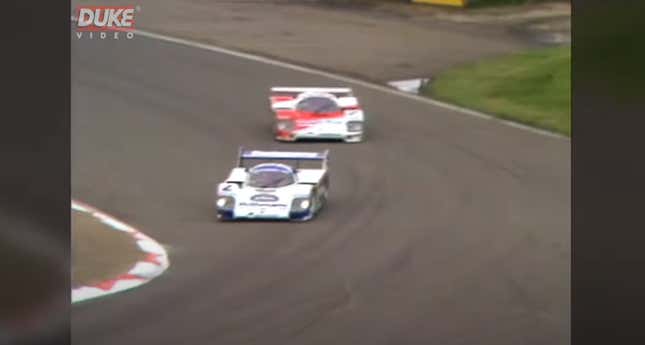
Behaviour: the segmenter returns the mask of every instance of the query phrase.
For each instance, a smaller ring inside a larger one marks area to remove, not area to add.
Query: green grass
[[[571,48],[567,46],[537,50],[483,61],[473,64],[449,70],[437,76],[433,83],[420,91],[434,98],[485,112],[506,119],[553,131],[570,136],[571,100]]]

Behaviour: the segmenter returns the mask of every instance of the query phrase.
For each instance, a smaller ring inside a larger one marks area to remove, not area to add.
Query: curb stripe
[[[122,222],[107,214],[92,207],[78,201],[72,200],[71,209],[89,214],[116,231],[126,232],[135,240],[138,247],[141,251],[147,254],[144,260],[136,262],[128,271],[112,279],[109,279],[94,285],[77,287],[79,288],[72,289],[72,303],[88,300],[127,290],[143,285],[163,273],[169,266],[168,254],[162,246],[154,240],[126,223]]]

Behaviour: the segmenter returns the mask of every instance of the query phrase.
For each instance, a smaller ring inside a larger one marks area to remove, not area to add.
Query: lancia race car
[[[365,115],[357,99],[354,95],[351,88],[296,87],[295,87],[273,87],[269,98],[271,109],[275,116],[274,132],[276,140],[283,141],[295,141],[299,139],[336,139],[348,142],[359,142],[363,140],[364,132]]]
[[[237,166],[233,168],[225,181],[217,186],[216,206],[218,219],[223,220],[248,219],[276,219],[306,221],[312,219],[326,203],[329,185],[328,164],[328,150],[321,152],[296,152],[245,150],[241,148],[238,154]]]

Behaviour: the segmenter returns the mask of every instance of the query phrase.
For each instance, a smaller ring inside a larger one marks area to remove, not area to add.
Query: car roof
[[[290,166],[285,164],[277,163],[263,163],[256,165],[249,169],[250,172],[273,171],[282,172],[292,174],[294,174],[294,169]]]
[[[305,100],[311,98],[324,98],[334,102],[339,98],[335,95],[330,93],[312,91],[308,92],[305,92],[301,93],[297,99],[300,101]]]

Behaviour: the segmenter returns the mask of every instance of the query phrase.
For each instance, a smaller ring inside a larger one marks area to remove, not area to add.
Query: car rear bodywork
[[[337,139],[349,142],[359,142],[363,140],[364,133],[365,115],[357,99],[350,88],[323,88],[301,87],[275,87],[271,89],[270,105],[275,117],[274,133],[277,140],[284,141],[295,141],[301,139]],[[334,105],[331,110],[323,111],[317,111],[300,107],[303,103],[313,99],[325,100]]]

